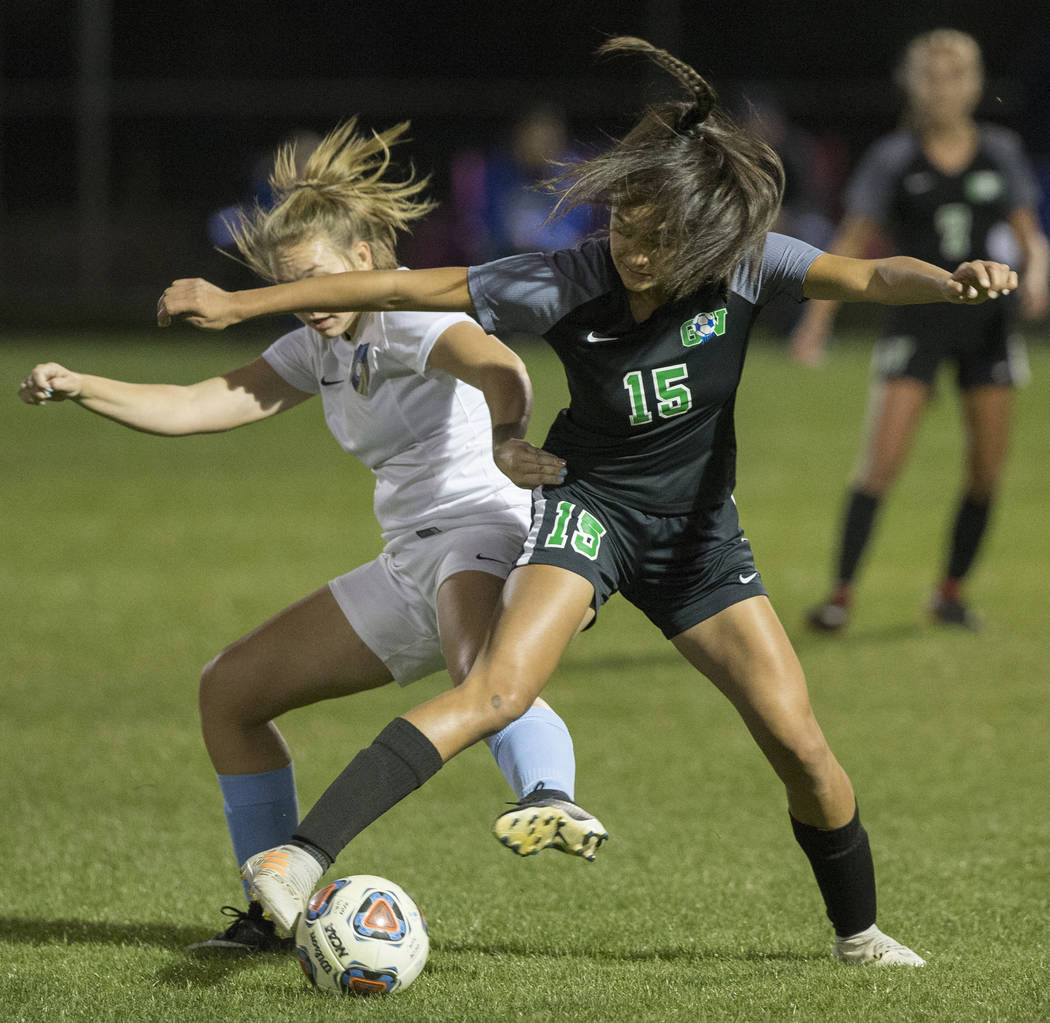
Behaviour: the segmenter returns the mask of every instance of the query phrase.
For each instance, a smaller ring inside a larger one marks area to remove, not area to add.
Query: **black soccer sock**
[[[842,532],[836,582],[848,584],[852,581],[871,534],[881,498],[875,495],[870,495],[854,489],[849,492],[847,500]]]
[[[385,727],[368,748],[361,750],[322,795],[296,829],[293,838],[319,850],[332,861],[358,833],[435,774],[442,765],[441,755],[427,737],[406,719],[398,717]]]
[[[873,863],[867,833],[859,822],[859,809],[847,825],[834,829],[822,829],[799,822],[792,815],[791,822],[795,837],[810,862],[837,936],[846,937],[859,933],[874,924],[876,917],[876,889]]]
[[[986,530],[990,514],[991,501],[987,499],[976,499],[966,495],[960,503],[957,513],[952,536],[946,578],[950,580],[959,580],[965,577],[971,568],[981,541]]]
[[[289,844],[305,851],[316,860],[321,867],[323,871],[327,871],[334,861],[325,851],[310,842],[303,839],[293,837],[290,841]]]

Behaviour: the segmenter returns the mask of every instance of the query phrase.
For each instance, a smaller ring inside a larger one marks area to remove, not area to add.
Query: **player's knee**
[[[513,681],[511,676],[490,673],[480,667],[470,672],[463,684],[462,689],[470,698],[477,714],[484,722],[487,733],[499,731],[526,712],[534,704],[537,690],[526,682]]]
[[[228,649],[211,658],[201,671],[198,691],[198,705],[200,715],[203,725],[223,719],[237,718],[244,715],[251,703],[238,697],[237,671]]]
[[[808,730],[803,733],[792,737],[788,750],[789,772],[797,782],[802,784],[807,788],[816,790],[824,787],[828,782],[836,761],[822,734],[818,731],[814,732]]]
[[[520,717],[532,707],[534,700],[532,692],[508,690],[492,695],[490,703],[493,715],[497,723],[497,730],[502,729]]]
[[[222,689],[219,679],[221,674],[219,663],[223,655],[219,654],[209,660],[204,666],[200,675],[198,690],[198,706],[201,719],[206,720],[212,716],[217,708]]]

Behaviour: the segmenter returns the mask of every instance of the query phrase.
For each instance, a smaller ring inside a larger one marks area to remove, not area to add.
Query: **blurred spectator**
[[[818,139],[790,120],[777,90],[765,83],[750,83],[743,88],[734,113],[738,123],[763,138],[781,158],[785,171],[785,193],[780,215],[774,226],[774,230],[810,243],[824,249],[834,233],[833,207],[844,178],[844,160],[838,146],[827,140]],[[762,325],[785,336],[792,330],[801,312],[800,304],[784,297],[769,303],[763,310]]]
[[[459,239],[469,262],[476,263],[516,253],[571,247],[593,230],[592,215],[588,209],[578,209],[547,223],[555,199],[541,188],[541,183],[557,171],[557,164],[579,158],[570,145],[565,114],[559,107],[541,102],[526,109],[511,127],[508,143],[490,154],[470,150],[455,157],[451,172],[452,195],[458,222]]]
[[[249,178],[249,192],[241,201],[218,209],[209,216],[206,224],[207,236],[216,248],[233,257],[237,250],[236,243],[229,226],[237,224],[240,209],[252,210],[257,205],[263,209],[270,209],[275,202],[270,179],[274,168],[272,152],[257,156],[250,165]],[[295,143],[296,164],[300,172],[321,141],[320,136],[310,130],[299,130],[291,134],[289,141]]]

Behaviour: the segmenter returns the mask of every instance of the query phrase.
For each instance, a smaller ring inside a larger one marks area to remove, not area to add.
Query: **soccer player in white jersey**
[[[522,440],[531,408],[531,388],[521,359],[467,317],[456,313],[298,311],[304,326],[280,338],[257,359],[228,373],[187,386],[128,383],[75,372],[55,363],[40,363],[21,384],[20,397],[30,405],[67,400],[136,430],[170,436],[223,431],[274,416],[320,394],[328,427],[343,448],[369,466],[376,476],[374,507],[386,547],[377,559],[338,577],[232,644],[205,667],[199,688],[203,738],[218,777],[237,863],[289,839],[299,820],[291,754],[272,719],[294,708],[396,682],[404,685],[447,667],[455,684],[469,671],[530,523],[530,488],[564,479],[564,462]],[[266,280],[289,281],[347,271],[398,267],[394,249],[397,231],[432,208],[420,195],[427,181],[389,175],[390,148],[408,128],[406,122],[371,136],[357,133],[353,119],[327,136],[298,175],[293,144],[278,151],[272,183],[276,205],[244,212],[235,233],[242,257]],[[541,700],[488,739],[493,754],[526,813],[537,819],[533,845],[515,850],[523,854],[549,846],[590,859],[606,834],[600,823],[572,802],[575,768],[571,737],[560,717]],[[290,948],[252,901],[246,911],[224,906],[232,924],[197,947],[262,950]]]
[[[603,52],[642,52],[683,86],[687,97],[651,108],[625,137],[593,159],[566,169],[566,200],[611,207],[610,233],[571,250],[515,256],[471,268],[452,267],[399,273],[351,273],[228,295],[199,281],[178,281],[162,296],[158,315],[212,328],[308,303],[318,308],[409,308],[475,312],[487,330],[519,329],[542,334],[564,364],[571,399],[549,432],[545,447],[568,462],[565,486],[536,488],[531,534],[504,590],[491,633],[464,683],[395,718],[337,777],[300,824],[291,843],[255,856],[241,870],[281,928],[292,928],[322,873],[356,835],[465,748],[510,721],[536,698],[574,633],[580,616],[618,590],[649,617],[681,654],[730,699],[786,790],[792,834],[808,858],[835,932],[834,955],[844,963],[922,966],[924,959],[877,927],[874,861],[849,777],[836,760],[815,718],[801,666],[764,588],[732,497],[736,459],[734,410],[751,324],[762,305],[777,294],[901,305],[981,303],[1017,288],[1017,275],[1004,263],[964,262],[952,273],[918,259],[847,260],[769,231],[783,195],[783,167],[767,145],[737,128],[715,105],[712,88],[694,69],[645,41],[627,37],[607,41]],[[499,817],[495,829],[512,842],[519,833],[520,814]]]

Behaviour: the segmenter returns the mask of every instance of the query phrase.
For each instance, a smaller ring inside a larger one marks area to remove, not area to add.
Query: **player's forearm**
[[[233,296],[238,319],[243,320],[265,315],[297,312],[306,310],[320,312],[409,310],[445,312],[473,312],[465,267],[412,271],[351,271],[236,292]]]
[[[895,256],[872,261],[871,274],[863,293],[857,296],[858,300],[890,305],[924,304],[945,301],[950,297],[947,286],[952,277],[951,273],[934,265],[911,257]]]
[[[218,417],[208,415],[207,407],[196,401],[192,388],[175,385],[130,383],[97,376],[83,375],[80,393],[71,399],[89,411],[137,431],[166,436],[178,436],[229,429]]]
[[[480,386],[488,405],[492,422],[493,447],[507,440],[524,438],[532,412],[532,394],[531,383],[523,365],[519,364],[498,365],[486,368],[481,375]]]

